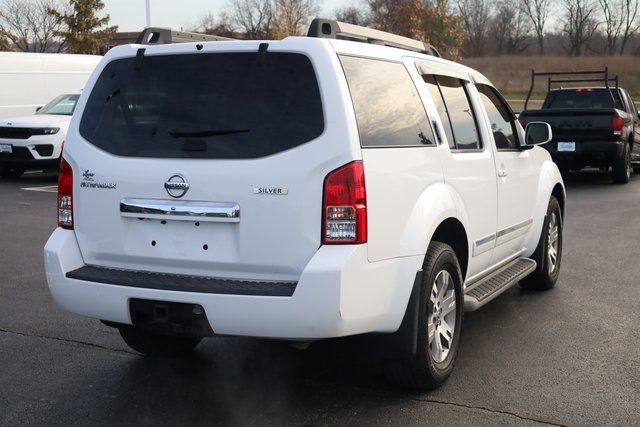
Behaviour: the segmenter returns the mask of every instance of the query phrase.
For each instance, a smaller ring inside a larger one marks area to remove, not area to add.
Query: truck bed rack
[[[531,71],[531,84],[524,105],[524,110],[526,110],[533,91],[536,77],[541,76],[547,76],[547,91],[551,90],[553,84],[560,83],[602,83],[608,89],[610,89],[610,82],[615,82],[615,87],[617,90],[619,86],[618,76],[609,77],[608,67],[606,67],[602,70],[595,70],[552,72],[537,72],[534,70]],[[588,76],[584,78],[553,78],[556,76]]]

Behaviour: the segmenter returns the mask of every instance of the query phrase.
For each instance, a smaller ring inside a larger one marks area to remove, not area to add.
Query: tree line
[[[115,34],[118,26],[108,26],[109,16],[99,17],[98,13],[104,8],[103,0],[0,0],[0,50],[11,50],[29,52],[61,52],[93,54],[105,47]]]
[[[359,6],[342,7],[328,14],[329,18],[391,32],[432,43],[448,59],[494,55],[528,55],[561,54],[573,56],[592,55],[640,54],[640,29],[639,0],[360,0]],[[97,14],[104,6],[102,0],[0,0],[0,50],[46,51],[93,52],[107,45],[118,27],[109,26],[109,15],[99,18]],[[291,35],[304,35],[311,19],[320,13],[319,0],[227,0],[226,6],[216,15],[213,11],[202,15],[186,29],[242,39],[278,39]]]

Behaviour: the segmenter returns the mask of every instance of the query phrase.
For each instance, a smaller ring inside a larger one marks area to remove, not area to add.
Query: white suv
[[[551,139],[548,124],[530,123],[526,135],[503,98],[485,77],[472,69],[421,52],[415,41],[333,21],[315,20],[308,37],[293,37],[278,41],[227,41],[156,45],[132,45],[111,49],[89,80],[69,129],[59,178],[58,226],[44,247],[48,286],[57,303],[68,311],[99,319],[118,330],[132,348],[146,354],[179,353],[193,349],[204,336],[233,335],[305,341],[369,333],[379,342],[380,356],[392,381],[427,390],[438,386],[451,374],[457,353],[464,309],[475,310],[518,281],[525,287],[543,289],[554,286],[560,269],[565,191],[560,173],[546,150],[533,146]],[[392,47],[337,39],[363,37]]]
[[[0,176],[7,178],[18,178],[28,169],[59,169],[62,150],[67,130],[80,93],[70,93],[58,96],[42,107],[37,109],[35,115],[0,120]]]

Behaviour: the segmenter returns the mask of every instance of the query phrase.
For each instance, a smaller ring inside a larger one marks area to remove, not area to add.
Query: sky
[[[230,0],[148,0],[150,5],[151,26],[164,27],[169,27],[177,30],[182,29],[187,30],[196,25],[201,17],[210,12],[217,17],[223,9],[228,8]],[[118,25],[118,31],[124,32],[131,31],[141,31],[146,25],[146,0],[103,0],[105,7],[102,12],[110,15],[110,25]],[[319,17],[333,18],[333,10],[343,7],[353,5],[360,6],[360,0],[317,0],[322,12]]]

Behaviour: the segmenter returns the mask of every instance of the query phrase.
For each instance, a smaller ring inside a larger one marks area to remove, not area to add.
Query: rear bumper
[[[622,155],[624,144],[627,142],[619,141],[575,141],[575,151],[571,152],[557,150],[557,142],[553,141],[543,146],[550,152],[553,159],[559,166],[569,169],[578,169],[589,166],[596,167],[600,167],[611,166],[616,158]]]
[[[417,271],[422,261],[421,257],[409,257],[373,263],[368,262],[366,245],[321,247],[304,269],[291,296],[255,295],[185,291],[104,283],[70,278],[66,274],[85,266],[74,233],[68,230],[56,229],[46,244],[44,252],[47,282],[54,300],[64,309],[70,312],[115,323],[130,324],[129,302],[132,298],[139,299],[197,304],[203,307],[211,327],[216,334],[303,340],[336,337],[373,332],[392,332],[398,329],[404,315]]]

